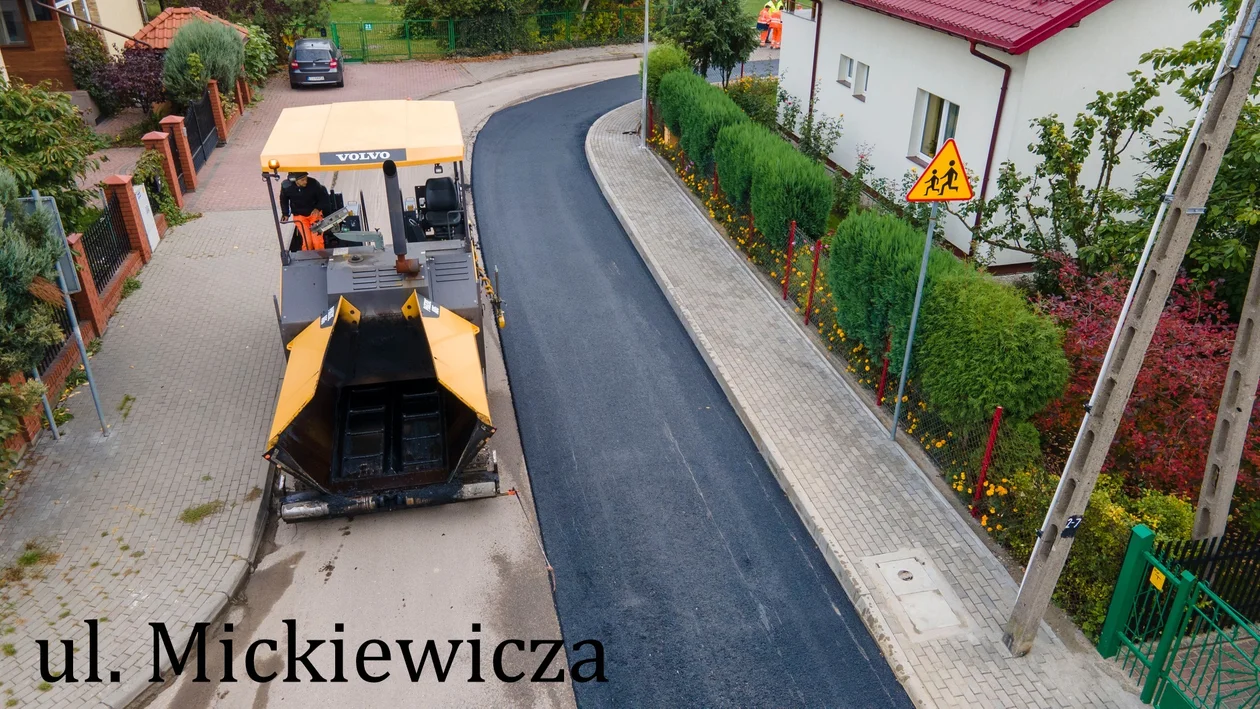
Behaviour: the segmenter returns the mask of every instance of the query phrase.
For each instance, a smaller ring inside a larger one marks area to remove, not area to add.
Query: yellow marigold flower
[[[995,529],[999,531],[1002,529],[1002,525],[1001,524],[997,524],[996,526],[995,524]]]
[[[982,515],[980,522],[982,526],[987,526],[987,515]]]

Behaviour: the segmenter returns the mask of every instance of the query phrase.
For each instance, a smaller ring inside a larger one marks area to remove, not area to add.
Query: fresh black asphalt
[[[472,177],[479,231],[488,265],[499,267],[508,320],[502,341],[546,552],[555,570],[555,599],[566,645],[597,638],[606,650],[607,683],[575,683],[578,705],[644,707],[785,706],[910,707],[908,699],[692,342],[605,201],[589,169],[583,146],[588,129],[600,115],[639,96],[637,78],[628,76],[544,97],[495,113],[477,137]]]

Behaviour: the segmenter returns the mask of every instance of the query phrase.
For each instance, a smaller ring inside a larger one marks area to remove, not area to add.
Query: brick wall
[[[173,134],[176,138],[177,158],[183,169],[183,191],[188,192],[195,191],[197,186],[197,176],[193,161],[191,145],[189,143],[183,116],[167,116],[162,119],[160,123],[162,131]]]
[[[167,186],[176,204],[181,210],[185,206],[182,192],[182,187],[177,178],[178,173],[176,168],[175,157],[171,152],[169,138],[166,132],[154,131],[146,134],[141,138],[146,148],[157,152],[162,156],[163,168],[163,176]]]

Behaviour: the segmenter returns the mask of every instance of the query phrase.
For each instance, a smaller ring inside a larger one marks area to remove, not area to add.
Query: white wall
[[[1038,163],[1027,147],[1038,139],[1032,121],[1054,113],[1070,129],[1077,114],[1096,98],[1097,91],[1116,92],[1132,86],[1127,73],[1140,67],[1147,76],[1152,76],[1151,66],[1140,64],[1139,56],[1155,48],[1181,45],[1197,37],[1218,15],[1213,7],[1201,14],[1189,9],[1187,0],[1116,0],[1090,15],[1074,28],[1068,28],[1028,52],[1026,78],[1020,90],[1009,95],[1004,120],[1011,130],[1003,130],[994,172],[1002,159],[1011,159],[1022,173],[1030,173]],[[1186,104],[1170,87],[1151,103],[1165,108],[1152,130],[1159,135],[1173,125],[1181,125],[1190,120],[1197,109]],[[1145,147],[1140,138],[1134,140],[1113,175],[1112,186],[1129,190],[1144,169],[1140,160]],[[1085,165],[1082,178],[1097,179],[1099,160],[1093,156]],[[1027,259],[1009,251],[998,258],[999,264]]]
[[[922,169],[909,158],[919,88],[960,105],[956,137],[968,174],[978,183],[983,175],[1001,84],[1002,70],[969,54],[969,41],[841,2],[825,2],[818,65],[818,110],[827,116],[843,116],[844,132],[831,159],[847,169],[855,167],[858,147],[867,145],[875,176],[899,181],[907,169]],[[1036,138],[1029,121],[1056,112],[1069,124],[1099,90],[1120,90],[1128,85],[1127,73],[1138,66],[1138,56],[1155,47],[1179,45],[1197,36],[1213,18],[1188,10],[1188,0],[1117,0],[1020,57],[982,46],[978,50],[1012,67],[1012,76],[994,157],[989,191],[992,195],[999,165],[1009,157],[1026,173],[1036,165],[1026,146]],[[808,98],[814,23],[785,14],[780,70],[782,86],[803,100]],[[865,102],[854,97],[852,89],[837,82],[841,54],[870,65],[871,78]],[[1168,116],[1180,123],[1191,115],[1191,109],[1171,91],[1159,99],[1167,108],[1157,127],[1168,125]],[[945,218],[945,238],[966,252],[970,233],[952,217]],[[1117,172],[1117,186],[1130,186],[1141,165],[1131,160]],[[1027,257],[1014,251],[997,254],[996,264],[1026,262]],[[1140,156],[1140,144],[1130,150]]]
[[[145,23],[137,0],[96,0],[95,15],[91,18],[94,22],[126,35],[134,35]],[[112,33],[107,32],[102,34],[106,44],[115,55],[120,55],[125,42],[124,38]],[[74,11],[78,12],[77,3]]]
[[[917,101],[920,88],[960,106],[955,136],[967,171],[978,180],[983,171],[1001,84],[1002,71],[970,55],[967,41],[841,2],[825,3],[818,67],[818,111],[830,117],[843,117],[843,134],[831,158],[846,169],[855,168],[859,146],[867,149],[874,171],[872,178],[882,177],[899,182],[907,170],[921,171],[921,165],[911,160]],[[780,71],[785,88],[803,99],[807,97],[811,57],[789,46],[798,44],[798,25],[805,24],[785,16]],[[852,89],[837,82],[842,54],[871,66],[865,102],[855,97]],[[951,217],[945,220],[945,238],[965,252],[969,246],[969,232]],[[1023,58],[999,55],[1017,69],[1011,82],[1019,82]],[[812,36],[806,44],[812,53]]]

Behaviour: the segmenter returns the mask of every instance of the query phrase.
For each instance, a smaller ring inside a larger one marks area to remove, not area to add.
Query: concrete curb
[[[507,72],[484,79],[480,79],[465,70],[474,80],[473,86],[531,73],[588,64],[631,59],[641,59],[643,56],[642,49],[619,55],[610,53],[604,56],[580,58],[575,57],[573,61],[567,61],[563,63],[544,67],[524,68]],[[466,60],[454,62],[461,65],[475,62]]]
[[[253,569],[255,555],[260,545],[265,530],[275,472],[273,467],[269,467],[262,494],[255,500],[257,507],[250,523],[252,528],[248,534],[242,536],[235,556],[216,588],[186,623],[188,627],[181,629],[171,635],[172,642],[176,648],[186,645],[197,623],[214,623],[227,608],[231,600],[244,585]],[[125,709],[142,698],[166,688],[168,683],[150,681],[151,676],[136,676],[126,682],[118,689],[99,702],[99,706],[111,709]],[[166,678],[171,669],[169,658],[163,657],[158,668],[161,675]]]
[[[685,311],[676,301],[672,288],[646,250],[632,223],[625,215],[615,196],[611,193],[602,168],[593,155],[591,137],[619,108],[597,119],[586,134],[585,150],[589,166],[605,198],[651,273],[761,453],[816,543],[898,679],[917,708],[926,709],[935,705],[893,634],[876,601],[856,567],[826,530],[812,504],[801,491],[778,451],[762,434],[732,391],[724,372],[693,327]],[[724,237],[721,241],[732,250],[732,258],[737,257]],[[749,268],[744,258],[736,258],[745,268]]]

